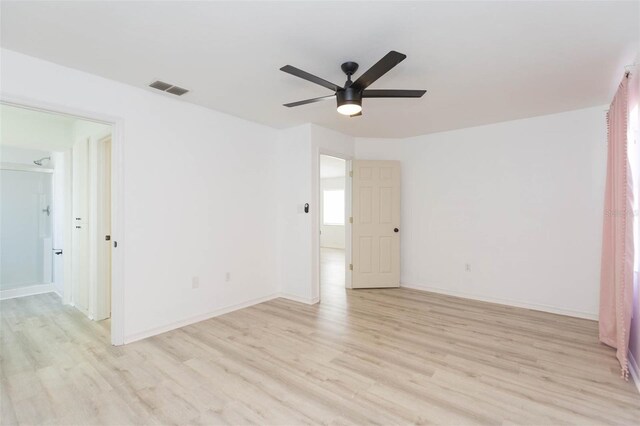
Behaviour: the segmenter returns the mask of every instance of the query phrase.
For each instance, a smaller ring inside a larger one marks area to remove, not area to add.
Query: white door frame
[[[124,246],[124,166],[124,139],[123,134],[124,122],[122,118],[111,116],[104,114],[41,101],[37,99],[22,97],[0,92],[0,103],[17,107],[58,114],[67,115],[112,126],[111,165],[111,198],[112,241],[117,242],[117,249],[112,250],[111,285],[111,344],[116,345],[124,345],[124,339]],[[69,277],[65,276],[65,298],[67,294],[68,285],[71,281]],[[70,246],[65,243],[65,251],[70,250]],[[68,255],[65,260],[70,259]]]
[[[111,306],[111,280],[110,276],[111,268],[105,265],[110,262],[113,251],[113,245],[111,241],[105,241],[105,235],[111,235],[111,214],[105,215],[105,203],[110,203],[110,189],[108,185],[111,180],[109,174],[111,167],[105,168],[105,162],[111,152],[111,134],[100,137],[93,142],[94,146],[93,156],[90,161],[95,165],[92,178],[95,178],[97,191],[92,196],[90,211],[91,222],[90,241],[94,249],[92,260],[95,266],[90,282],[92,293],[91,301],[93,305],[91,310],[94,321],[110,318]],[[108,201],[104,195],[108,189],[109,195]]]
[[[314,180],[313,181],[313,193],[315,209],[315,217],[312,223],[312,268],[314,288],[314,292],[320,302],[320,233],[321,227],[320,200],[321,194],[320,163],[322,155],[331,156],[345,160],[345,263],[345,287],[349,289],[352,287],[352,276],[350,268],[352,251],[352,238],[351,240],[352,227],[349,220],[352,210],[352,189],[350,173],[351,169],[352,156],[339,152],[328,150],[323,148],[319,148],[317,157],[315,162],[317,166]]]

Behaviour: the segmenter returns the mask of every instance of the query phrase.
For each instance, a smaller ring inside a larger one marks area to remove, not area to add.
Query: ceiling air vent
[[[148,86],[156,89],[179,96],[181,96],[189,92],[189,90],[161,81],[155,81]]]
[[[166,92],[179,96],[181,96],[190,91],[188,90],[177,86],[173,86],[166,90]]]

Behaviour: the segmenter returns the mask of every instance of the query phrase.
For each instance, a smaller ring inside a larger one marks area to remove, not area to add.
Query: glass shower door
[[[0,290],[10,290],[34,285],[49,284],[52,280],[52,174],[47,172],[2,169],[0,177]]]

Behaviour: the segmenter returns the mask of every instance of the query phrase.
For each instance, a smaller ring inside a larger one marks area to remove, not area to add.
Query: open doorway
[[[347,160],[327,155],[320,155],[320,180],[319,191],[320,213],[319,217],[320,227],[320,297],[322,302],[337,303],[346,300],[347,250],[348,245],[347,230],[348,219],[347,214],[347,201],[348,197],[347,184]]]
[[[111,289],[111,250],[110,235],[111,213],[111,149],[112,126],[64,114],[60,114],[7,104],[1,104],[2,126],[0,145],[1,199],[0,226],[2,230],[0,268],[0,296],[5,310],[16,310],[15,315],[22,316],[20,310],[45,316],[60,314],[69,319],[103,321],[94,328],[99,341],[110,343]]]

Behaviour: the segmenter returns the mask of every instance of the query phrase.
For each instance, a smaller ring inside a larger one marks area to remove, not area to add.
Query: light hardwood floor
[[[320,261],[321,272],[320,275],[321,301],[329,303],[333,305],[344,305],[347,295],[345,287],[345,250],[329,248],[321,248]]]
[[[108,345],[108,324],[92,322],[70,307],[63,307],[53,294],[1,301],[1,424],[237,424],[287,425],[304,424],[538,424],[638,424],[640,420],[640,398],[632,383],[621,381],[613,350],[598,343],[596,322],[403,289],[346,291],[342,286],[323,282],[323,303],[313,306],[277,299],[121,347]],[[341,276],[325,268],[341,268],[324,261],[325,278]]]

